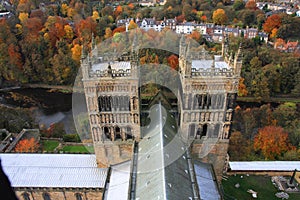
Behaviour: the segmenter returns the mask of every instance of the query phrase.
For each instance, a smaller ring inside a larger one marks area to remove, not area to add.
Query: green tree
[[[240,10],[241,10],[245,8],[245,4],[243,0],[235,0],[233,5],[233,9],[237,11]]]

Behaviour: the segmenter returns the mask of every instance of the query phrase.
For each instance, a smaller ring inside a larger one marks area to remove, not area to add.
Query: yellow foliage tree
[[[277,28],[273,28],[275,29],[272,29],[271,33],[270,38],[276,38],[278,29]]]
[[[238,96],[247,96],[248,92],[246,87],[244,83],[244,78],[240,78],[238,88]]]
[[[61,13],[65,16],[67,16],[69,7],[66,3],[63,3],[61,6]]]
[[[24,12],[21,12],[19,15],[19,19],[22,24],[24,23],[24,20],[25,22],[28,18],[28,13]]]
[[[67,15],[69,19],[73,19],[73,15],[74,16],[76,12],[75,9],[71,8],[69,8],[67,12]]]
[[[132,19],[129,23],[128,28],[129,30],[137,28],[138,26]]]
[[[224,10],[222,9],[218,9],[214,11],[213,14],[212,18],[214,23],[217,24],[223,25],[224,24],[227,22],[228,18]]]
[[[104,38],[107,39],[111,37],[112,35],[112,31],[108,26],[105,30],[105,33]]]
[[[97,11],[93,11],[92,19],[95,21],[100,18],[99,13]]]
[[[73,28],[69,25],[68,24],[64,26],[64,29],[66,34],[66,38],[71,39],[75,36],[74,35]]]
[[[80,61],[82,48],[79,44],[75,44],[73,48],[71,49],[72,53],[72,59],[76,61]]]

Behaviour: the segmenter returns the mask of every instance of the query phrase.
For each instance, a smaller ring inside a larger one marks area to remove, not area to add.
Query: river
[[[33,114],[35,121],[41,126],[49,127],[51,124],[60,122],[64,124],[65,129],[66,133],[77,133],[74,124],[72,110],[72,93],[64,93],[48,89],[36,88],[19,88],[8,91],[0,92],[0,105],[8,107],[15,107],[30,108]],[[84,98],[82,94],[82,98]]]

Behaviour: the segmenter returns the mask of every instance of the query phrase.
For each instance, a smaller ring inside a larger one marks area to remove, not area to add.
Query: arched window
[[[138,106],[138,102],[137,97],[133,97],[133,110],[137,110]]]
[[[103,129],[104,137],[105,140],[111,140],[111,137],[110,132],[108,127],[104,127]]]
[[[115,128],[115,140],[122,139],[121,134],[121,130],[117,125]]]
[[[191,124],[189,127],[189,134],[190,138],[194,138],[195,136],[195,124]]]
[[[213,136],[211,136],[215,138],[218,137],[220,129],[220,124],[216,124],[214,128]]]
[[[127,126],[126,129],[126,138],[128,139],[132,139],[135,137],[132,135],[132,131],[131,127]]]
[[[209,125],[205,124],[202,126],[202,131],[200,137],[201,138],[205,136],[207,136],[208,126]]]
[[[26,192],[25,191],[22,195],[24,200],[30,200],[29,194]]]
[[[83,199],[81,194],[79,193],[77,193],[75,194],[76,200],[82,200]]]
[[[47,193],[43,193],[43,199],[46,200],[51,200],[50,195]]]

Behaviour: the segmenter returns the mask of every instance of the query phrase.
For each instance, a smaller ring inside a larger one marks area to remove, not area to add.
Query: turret
[[[89,76],[89,55],[87,55],[85,50],[84,45],[82,45],[81,60],[81,67],[83,79],[87,79]]]
[[[130,61],[131,69],[131,73],[132,77],[138,78],[138,73],[139,57],[139,50],[137,34],[135,34],[133,40],[131,48],[131,57]]]
[[[186,49],[186,40],[184,34],[182,34],[181,37],[179,47],[179,57],[185,57]]]
[[[235,75],[241,76],[240,75],[240,74],[242,66],[242,47],[240,43],[239,48],[237,54],[235,55],[233,67],[234,67],[234,71]]]

